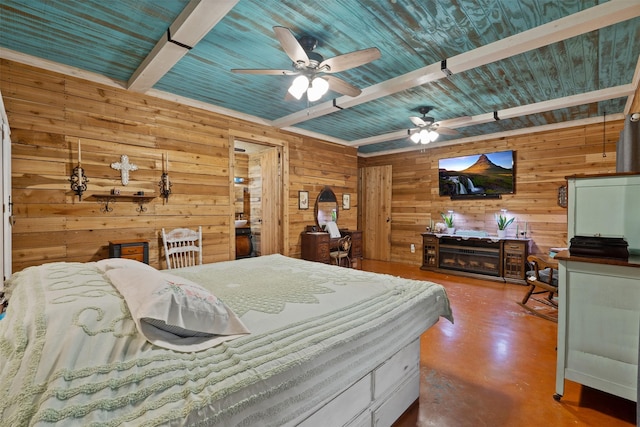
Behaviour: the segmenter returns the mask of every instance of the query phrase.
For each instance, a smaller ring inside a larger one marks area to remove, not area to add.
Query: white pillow
[[[136,260],[124,258],[108,258],[96,262],[96,266],[102,271],[105,272],[112,269],[125,268],[137,268],[144,269],[152,271],[156,271],[155,268],[144,263]]]
[[[118,268],[106,271],[106,275],[124,298],[139,332],[150,342],[162,347],[180,351],[197,351],[214,346],[223,342],[250,333],[235,313],[214,295],[200,285],[181,277],[155,270],[132,268]]]

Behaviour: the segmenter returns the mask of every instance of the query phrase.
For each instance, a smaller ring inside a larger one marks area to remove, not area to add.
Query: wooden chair
[[[185,267],[202,264],[202,227],[200,226],[197,231],[185,228],[178,228],[166,233],[163,227],[162,233],[166,262],[168,269]]]
[[[557,261],[550,259],[544,259],[535,255],[529,255],[527,259],[533,269],[527,275],[527,283],[528,289],[523,299],[518,304],[529,311],[538,316],[552,321],[557,322],[557,303],[555,300],[558,295],[557,270],[558,266]],[[555,311],[555,315],[545,313],[543,309],[537,308],[532,304],[530,304],[531,300],[544,304],[544,309],[551,308],[550,312]],[[545,298],[538,298],[534,295],[546,294]]]
[[[352,242],[350,234],[340,238],[338,241],[336,250],[330,251],[330,257],[336,265],[342,265],[345,260],[348,267],[351,267],[351,261],[349,256]]]

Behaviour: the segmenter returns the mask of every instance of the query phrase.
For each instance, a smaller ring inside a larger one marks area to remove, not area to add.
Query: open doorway
[[[279,253],[283,253],[284,242],[283,217],[283,190],[284,186],[283,175],[283,147],[235,139],[233,162],[234,177],[233,181],[235,232],[235,259]]]

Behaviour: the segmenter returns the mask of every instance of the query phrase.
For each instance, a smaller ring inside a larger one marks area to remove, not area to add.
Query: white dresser
[[[629,245],[630,256],[628,261],[600,258],[587,258],[572,256],[566,251],[555,256],[559,263],[559,294],[558,347],[555,398],[559,400],[564,393],[564,384],[567,379],[637,402],[637,394],[640,327],[640,175],[614,174],[586,177],[568,177],[569,196],[568,217],[568,239],[577,236],[625,237]]]

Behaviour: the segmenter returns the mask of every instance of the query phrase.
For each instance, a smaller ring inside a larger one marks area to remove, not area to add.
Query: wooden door
[[[391,165],[360,168],[359,174],[359,192],[361,227],[363,234],[363,253],[365,259],[370,259],[387,261],[391,260],[391,215],[392,169]]]
[[[262,179],[261,198],[261,215],[262,221],[261,225],[260,254],[265,255],[281,253],[282,245],[282,214],[281,216],[282,205],[281,201],[282,197],[280,150],[274,147],[260,153],[260,166]]]

